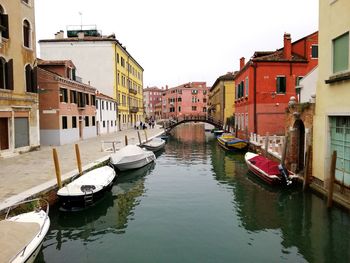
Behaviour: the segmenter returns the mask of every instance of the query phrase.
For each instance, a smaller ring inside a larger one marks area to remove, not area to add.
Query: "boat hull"
[[[87,203],[85,199],[85,194],[83,193],[79,195],[66,196],[64,195],[58,195],[59,199],[59,203],[61,208],[61,210],[71,211],[76,210],[80,210],[84,208],[88,207],[94,204],[98,201],[104,196],[107,191],[111,190],[114,181],[111,181],[109,184],[100,190],[93,193],[92,196],[92,202]]]
[[[268,173],[262,169],[253,164],[252,159],[253,158],[258,156],[258,154],[250,153],[252,152],[247,152],[245,155],[245,161],[249,170],[265,182],[270,185],[284,185],[286,184],[286,180],[282,177],[280,173],[276,171],[275,173]],[[296,178],[295,175],[290,172],[289,179],[287,180],[293,180]],[[273,164],[276,165],[276,163]]]
[[[247,150],[248,146],[248,142],[247,141],[235,138],[229,138],[225,139],[225,137],[221,136],[217,138],[217,140],[219,145],[226,150],[231,151],[242,151]]]

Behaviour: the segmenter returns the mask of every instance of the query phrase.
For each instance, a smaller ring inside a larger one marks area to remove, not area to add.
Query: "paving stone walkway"
[[[15,202],[25,198],[25,194],[30,195],[41,189],[45,188],[45,183],[48,186],[54,184],[56,180],[52,149],[56,147],[60,164],[60,168],[63,179],[77,173],[77,169],[75,149],[74,143],[60,146],[41,146],[39,150],[21,154],[17,156],[5,159],[0,159],[0,210],[10,205]],[[137,130],[131,129],[105,135],[78,141],[83,169],[87,166],[97,163],[104,159],[108,158],[111,152],[102,151],[102,141],[120,141],[119,148],[125,144],[125,135],[127,135],[129,144],[139,144]],[[148,139],[157,136],[165,130],[159,126],[152,129],[146,129]],[[145,141],[145,133],[140,130],[141,140]],[[104,145],[111,147],[111,142]]]

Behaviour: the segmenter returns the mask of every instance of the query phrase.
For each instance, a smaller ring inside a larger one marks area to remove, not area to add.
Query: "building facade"
[[[81,139],[85,139],[96,136],[97,132],[96,123],[96,97],[95,95],[96,89],[88,85],[82,83],[75,80],[75,65],[70,61],[48,61],[38,60],[38,79],[40,114],[40,130],[41,144],[46,145],[60,145],[77,142]]]
[[[161,107],[162,98],[162,94],[163,90],[159,88],[155,87],[147,87],[147,88],[143,90],[144,102],[143,100],[146,117],[147,118],[161,119],[161,111],[159,111],[159,107],[161,109],[160,105]]]
[[[256,133],[260,135],[265,135],[266,133],[278,135],[284,135],[285,129],[285,111],[291,96],[297,97],[296,90],[300,80],[314,68],[318,65],[318,31],[307,36],[292,43],[290,34],[284,34],[283,40],[284,44],[283,48],[276,51],[255,52],[251,59],[246,63],[244,58],[240,58],[240,70],[237,74],[235,80],[236,89],[235,96],[235,124],[239,138],[247,138],[250,133]]]
[[[333,151],[337,151],[336,172],[336,185],[346,186],[348,188],[350,185],[350,85],[350,55],[349,57],[350,43],[349,39],[350,19],[348,12],[350,9],[350,2],[345,0],[334,0],[330,1],[319,1],[319,25],[320,37],[319,41],[320,51],[319,74],[316,96],[316,107],[314,120],[313,141],[313,176],[317,178],[327,186],[329,181],[330,175],[331,156]]]
[[[230,118],[234,115],[235,101],[235,74],[230,72],[224,75],[223,75],[218,78],[210,89],[209,96],[209,108],[208,112],[209,116],[213,118],[216,122],[227,123],[229,118]]]
[[[118,117],[117,108],[117,104],[116,100],[111,97],[108,96],[98,92],[96,94],[96,121],[97,135],[106,134],[116,132],[118,131],[117,126],[117,115]]]
[[[209,91],[206,85],[206,82],[191,82],[175,87],[164,90],[162,96],[163,96],[162,100],[163,106],[162,110],[163,118],[175,118],[186,117],[203,116],[207,116],[207,111],[208,95]]]
[[[38,99],[36,79],[36,61],[34,0],[22,1],[4,0],[0,2],[0,157],[4,157],[11,156],[20,152],[27,151],[40,146]]]
[[[115,37],[115,35],[103,36],[96,28],[79,30],[67,30],[67,37],[65,37],[63,31],[56,33],[55,39],[39,40],[41,55],[43,59],[55,60],[70,59],[77,67],[77,75],[81,77],[84,81],[94,87],[102,93],[118,101],[118,110],[117,125],[119,130],[132,127],[138,121],[143,119],[143,69],[120,42]]]

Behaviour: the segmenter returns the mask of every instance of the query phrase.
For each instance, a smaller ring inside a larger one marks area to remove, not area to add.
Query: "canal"
[[[50,211],[51,227],[36,262],[346,262],[350,262],[350,213],[337,207],[327,210],[325,200],[314,194],[301,192],[299,188],[284,190],[269,187],[248,172],[242,154],[227,153],[218,146],[212,134],[205,133],[202,125],[193,124],[180,126],[168,142],[164,152],[160,153],[155,163],[142,169],[120,174],[112,190],[99,203],[87,210],[73,213],[60,212],[58,207],[53,206]]]

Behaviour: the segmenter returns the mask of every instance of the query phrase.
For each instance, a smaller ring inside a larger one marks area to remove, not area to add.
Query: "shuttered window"
[[[15,118],[15,148],[23,147],[25,146],[29,146],[29,125],[28,118]]]
[[[350,116],[338,116],[334,117],[330,117],[331,142],[331,152],[337,151],[336,172],[336,179],[340,184],[344,184],[349,187],[350,185]]]
[[[349,31],[341,36],[333,40],[333,73],[344,71],[349,69]]]
[[[286,77],[284,76],[277,76],[276,81],[276,92],[279,93],[286,93]]]

